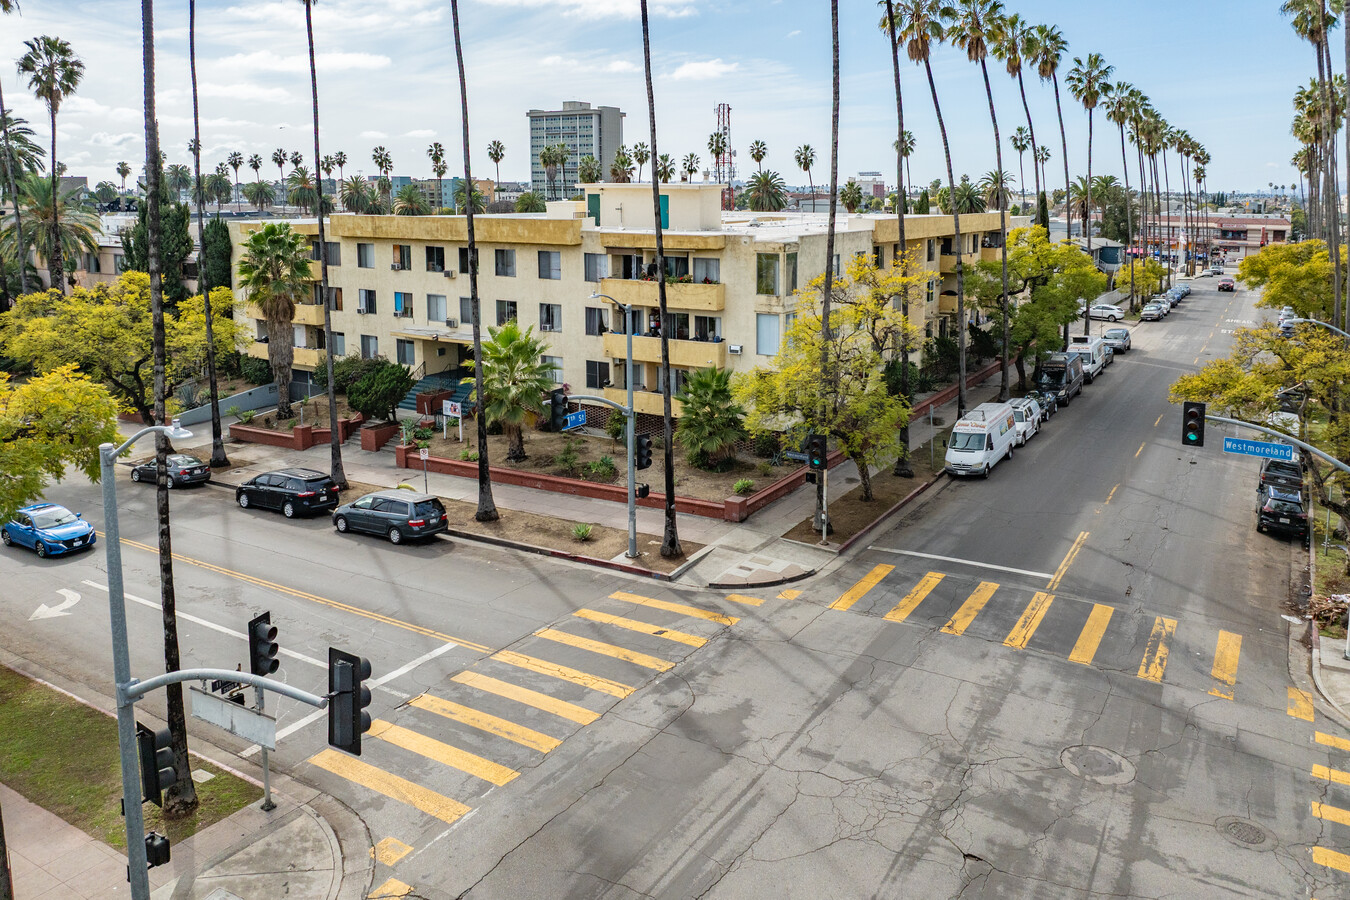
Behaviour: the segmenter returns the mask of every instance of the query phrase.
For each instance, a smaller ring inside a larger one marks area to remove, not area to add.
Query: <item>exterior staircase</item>
[[[472,384],[461,384],[459,376],[443,372],[426,375],[417,382],[398,405],[398,409],[412,414],[416,414],[416,398],[419,393],[448,390],[452,392],[450,400],[458,402],[465,402],[472,391]]]

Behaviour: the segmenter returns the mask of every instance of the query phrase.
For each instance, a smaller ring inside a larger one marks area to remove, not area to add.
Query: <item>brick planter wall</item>
[[[452,396],[454,392],[447,390],[440,391],[419,393],[416,397],[416,412],[420,415],[439,415],[442,408],[442,402]]]
[[[398,433],[399,425],[395,423],[380,425],[366,425],[361,428],[361,446],[363,450],[374,452],[378,450]]]
[[[229,435],[231,439],[247,443],[253,443],[299,450],[306,450],[318,444],[328,443],[331,439],[331,431],[327,428],[316,428],[312,426],[294,426],[290,432],[276,431],[266,428],[236,423],[229,427]],[[340,438],[343,442],[358,428],[364,419],[359,412],[356,416],[338,422]]]

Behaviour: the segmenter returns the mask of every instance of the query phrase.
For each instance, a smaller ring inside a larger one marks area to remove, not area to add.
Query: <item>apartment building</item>
[[[633,330],[635,404],[640,414],[661,415],[659,332],[669,329],[672,386],[678,391],[691,370],[711,366],[742,372],[770,365],[797,310],[795,291],[825,270],[826,214],[722,212],[718,184],[671,184],[660,187],[666,272],[668,317],[659,318],[651,184],[582,184],[587,200],[552,202],[544,214],[475,215],[479,260],[478,284],[484,328],[514,319],[533,327],[548,346],[544,359],[573,394],[596,394],[625,403],[627,329]],[[473,374],[466,221],[463,217],[339,216],[329,218],[326,230],[335,354],[383,355],[412,367],[419,377],[442,372],[448,381]],[[933,276],[925,298],[911,305],[911,318],[929,335],[944,334],[954,325],[956,248],[949,215],[907,216],[907,241]],[[838,272],[854,255],[868,255],[884,266],[892,263],[898,248],[898,224],[892,215],[839,216],[833,264]],[[323,312],[315,285],[313,301],[296,308],[296,370],[313,370],[323,349]],[[967,264],[998,256],[997,213],[963,216],[962,257]],[[229,222],[236,243],[261,222]],[[257,339],[266,335],[256,307],[248,307]],[[631,324],[605,296],[635,309]],[[317,235],[314,221],[293,223],[300,232]],[[256,342],[247,352],[265,359],[267,345]]]
[[[623,120],[626,114],[616,107],[605,106],[593,107],[588,102],[564,101],[562,110],[545,110],[531,109],[527,113],[530,125],[530,156],[532,189],[544,194],[549,188],[546,170],[540,162],[540,152],[547,146],[562,144],[569,149],[568,158],[555,177],[554,190],[565,189],[578,182],[577,167],[583,156],[592,155],[598,160],[607,176],[616,151],[623,142]]]

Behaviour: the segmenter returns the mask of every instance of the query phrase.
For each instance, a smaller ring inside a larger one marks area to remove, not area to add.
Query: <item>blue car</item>
[[[16,545],[33,549],[39,557],[64,554],[93,547],[96,541],[95,529],[78,515],[61,506],[50,503],[38,503],[20,509],[13,520],[5,524],[0,531],[0,540],[6,546]]]

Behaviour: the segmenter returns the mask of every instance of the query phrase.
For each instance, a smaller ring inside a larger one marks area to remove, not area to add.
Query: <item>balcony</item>
[[[702,312],[723,310],[725,306],[725,286],[719,283],[715,284],[676,283],[667,285],[667,308]],[[600,282],[599,293],[606,294],[620,303],[635,306],[654,307],[658,305],[658,282],[615,278],[603,278]]]
[[[324,313],[323,308],[320,304],[305,303],[296,304],[293,321],[294,325],[303,325],[323,328],[324,320]],[[260,309],[252,303],[246,305],[245,314],[247,318],[261,320],[265,318]]]
[[[639,388],[634,390],[634,407],[638,413],[657,416],[664,416],[663,396],[659,391],[651,391]],[[622,405],[627,405],[627,391],[623,388],[608,387],[604,389],[603,394],[605,398]],[[672,415],[678,417],[682,411],[682,405],[672,394]]]
[[[313,370],[319,366],[322,358],[321,351],[313,348],[304,348],[298,347],[293,349],[293,366]],[[268,360],[268,344],[263,342],[255,342],[247,348],[247,354],[251,357]]]
[[[940,271],[944,274],[955,274],[957,265],[957,255],[944,253],[940,255]],[[979,261],[981,257],[979,252],[968,252],[962,255],[962,260],[965,266],[972,266]]]
[[[673,339],[669,341],[670,353],[670,365],[674,367],[689,368],[725,367],[728,344],[724,341],[717,342]],[[635,336],[633,340],[633,359],[637,362],[661,363],[661,343],[659,337]],[[624,361],[627,357],[627,336],[621,333],[609,332],[603,336],[605,356]]]

